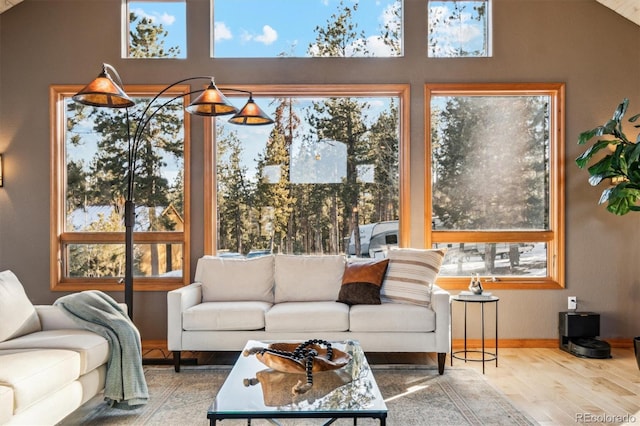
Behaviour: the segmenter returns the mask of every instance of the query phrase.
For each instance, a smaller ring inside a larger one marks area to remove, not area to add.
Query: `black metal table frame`
[[[357,425],[357,418],[378,418],[381,426],[385,426],[386,422],[387,412],[382,411],[377,413],[370,412],[366,413],[350,413],[335,411],[337,412],[309,413],[277,413],[277,419],[297,419],[320,418],[330,418],[324,425],[330,425],[335,422],[339,418],[353,418],[354,425]],[[256,414],[225,414],[211,413],[207,415],[210,421],[210,426],[214,426],[218,420],[231,419],[247,419],[247,425],[251,425],[251,419],[265,419],[270,421],[277,425],[281,424],[273,418],[274,413]]]
[[[464,303],[464,350],[453,351],[453,336],[451,336],[451,343],[452,349],[450,362],[452,367],[454,358],[465,361],[478,362],[482,362],[482,372],[485,373],[485,362],[495,361],[497,368],[498,364],[498,304],[499,298],[494,296],[485,300],[479,299],[468,299],[458,298],[454,296],[452,299],[452,305],[454,301]],[[468,350],[467,345],[467,303],[481,303],[481,350]],[[495,352],[488,352],[485,347],[485,321],[484,306],[488,303],[495,303]],[[468,353],[478,353],[482,354],[482,359],[468,357]],[[453,313],[453,305],[450,312]],[[465,356],[459,356],[462,352]]]

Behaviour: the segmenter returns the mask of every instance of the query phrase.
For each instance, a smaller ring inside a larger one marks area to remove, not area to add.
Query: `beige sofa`
[[[303,341],[308,339],[341,340],[357,340],[366,352],[434,352],[438,354],[439,373],[443,374],[446,355],[450,350],[450,324],[449,293],[433,284],[445,252],[434,250],[399,249],[390,251],[379,282],[369,278],[361,278],[362,273],[353,269],[359,264],[349,262],[342,256],[313,256],[271,255],[249,259],[235,259],[206,256],[198,260],[194,284],[168,292],[168,349],[173,351],[175,370],[179,372],[181,351],[240,351],[248,340]],[[368,300],[369,295],[375,298],[376,286],[381,301]],[[364,293],[364,304],[357,300]]]
[[[35,306],[31,304],[18,280],[11,271],[0,272],[0,425],[9,424],[40,425],[55,424],[104,389],[109,348],[107,340],[95,333],[81,329],[57,306]]]

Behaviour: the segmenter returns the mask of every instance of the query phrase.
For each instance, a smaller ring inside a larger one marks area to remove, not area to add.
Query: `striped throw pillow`
[[[381,290],[381,302],[386,303],[391,302],[411,304],[427,307],[431,307],[431,292],[447,250],[441,249],[422,249],[400,248],[389,250],[388,254],[389,262],[387,272]]]

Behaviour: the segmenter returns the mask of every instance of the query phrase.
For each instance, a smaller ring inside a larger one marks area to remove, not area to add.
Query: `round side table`
[[[497,368],[498,364],[498,304],[499,298],[495,296],[484,297],[480,296],[476,297],[459,297],[455,295],[451,297],[451,324],[453,327],[453,306],[454,302],[464,304],[464,350],[453,351],[453,337],[451,337],[451,345],[452,349],[451,356],[451,366],[453,366],[453,358],[465,361],[482,362],[482,367],[483,375],[485,372],[485,362],[495,361]],[[482,345],[481,350],[469,350],[467,347],[467,306],[470,304],[481,304],[481,341]],[[495,352],[488,352],[485,347],[485,314],[484,312],[486,304],[494,304],[495,310]],[[470,354],[482,354],[481,359],[477,357],[471,357]]]

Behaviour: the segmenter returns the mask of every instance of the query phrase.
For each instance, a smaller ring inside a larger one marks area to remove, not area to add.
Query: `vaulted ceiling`
[[[5,11],[15,5],[23,1],[21,0],[0,0],[0,13],[4,12]]]
[[[598,2],[615,11],[640,26],[640,0],[597,0]],[[1,13],[23,1],[24,0],[0,0],[0,13]]]
[[[640,0],[596,0],[600,3],[606,6],[635,23],[640,25]]]

